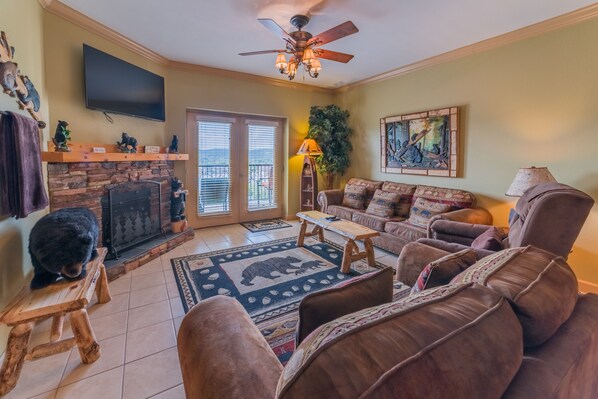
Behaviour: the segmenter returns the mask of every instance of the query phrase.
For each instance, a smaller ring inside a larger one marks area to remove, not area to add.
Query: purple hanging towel
[[[0,214],[13,216],[17,218],[23,218],[35,211],[43,209],[49,205],[43,178],[38,128],[37,122],[31,118],[8,111],[7,115],[3,115],[0,120]]]

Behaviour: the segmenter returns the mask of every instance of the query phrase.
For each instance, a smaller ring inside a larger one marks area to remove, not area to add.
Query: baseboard
[[[587,293],[598,293],[598,284],[582,280],[578,280],[579,290],[580,292]]]
[[[283,220],[288,221],[298,220],[298,216],[297,218],[296,214],[288,214],[283,217]]]

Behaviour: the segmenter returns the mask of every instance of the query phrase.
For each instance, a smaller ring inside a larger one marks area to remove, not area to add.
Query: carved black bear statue
[[[67,142],[70,140],[70,130],[66,128],[70,125],[65,121],[59,120],[56,129],[55,134],[52,140],[55,146],[55,151],[66,152],[71,152]]]
[[[186,195],[188,194],[188,190],[183,190],[183,184],[178,178],[174,177],[171,183],[171,221],[174,222],[185,220],[185,207]]]
[[[170,146],[169,147],[169,153],[178,153],[178,145],[179,141],[177,135],[173,135],[172,141]]]
[[[34,289],[46,287],[61,277],[72,281],[86,276],[86,264],[97,256],[96,246],[98,241],[99,227],[95,215],[89,210],[85,208],[65,208],[49,214],[41,218],[32,229],[29,239],[29,251],[34,269],[34,276],[30,286]]]
[[[136,153],[137,151],[137,139],[133,137],[128,135],[127,133],[123,132],[122,134],[121,141],[117,143],[119,150],[123,152],[130,153]]]

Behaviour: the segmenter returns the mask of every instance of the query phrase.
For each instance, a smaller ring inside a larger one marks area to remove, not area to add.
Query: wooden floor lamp
[[[305,211],[317,210],[317,171],[315,162],[315,158],[323,153],[321,149],[315,140],[310,138],[305,138],[297,154],[298,155],[304,155],[303,163],[300,182],[300,207],[302,212]]]

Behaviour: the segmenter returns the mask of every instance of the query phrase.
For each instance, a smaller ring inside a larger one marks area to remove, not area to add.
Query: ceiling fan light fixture
[[[279,53],[276,59],[275,66],[279,69],[280,73],[285,73],[285,71],[287,67],[287,61],[285,56],[283,53]]]
[[[318,58],[314,58],[314,59],[311,63],[309,71],[310,76],[314,78],[316,78],[318,77],[321,70],[322,69],[320,61]]]
[[[313,78],[317,78],[322,69],[319,58],[324,58],[328,60],[344,63],[350,62],[354,55],[323,49],[320,46],[353,34],[360,30],[349,20],[314,36],[309,32],[301,30],[309,21],[309,17],[304,15],[296,15],[291,18],[291,24],[298,30],[289,33],[273,20],[266,18],[259,18],[258,21],[266,28],[285,41],[285,49],[257,51],[238,53],[243,56],[278,53],[274,64],[281,74],[286,74],[289,80],[293,80],[301,65],[303,65],[304,72]],[[289,54],[290,58],[287,64],[285,54]]]
[[[314,50],[313,52],[312,48],[308,47],[303,52],[302,62],[306,65],[311,67],[311,63],[315,60]]]
[[[298,62],[295,57],[291,57],[287,66],[286,74],[287,72],[289,79],[289,80],[293,80],[296,74],[298,66]]]

